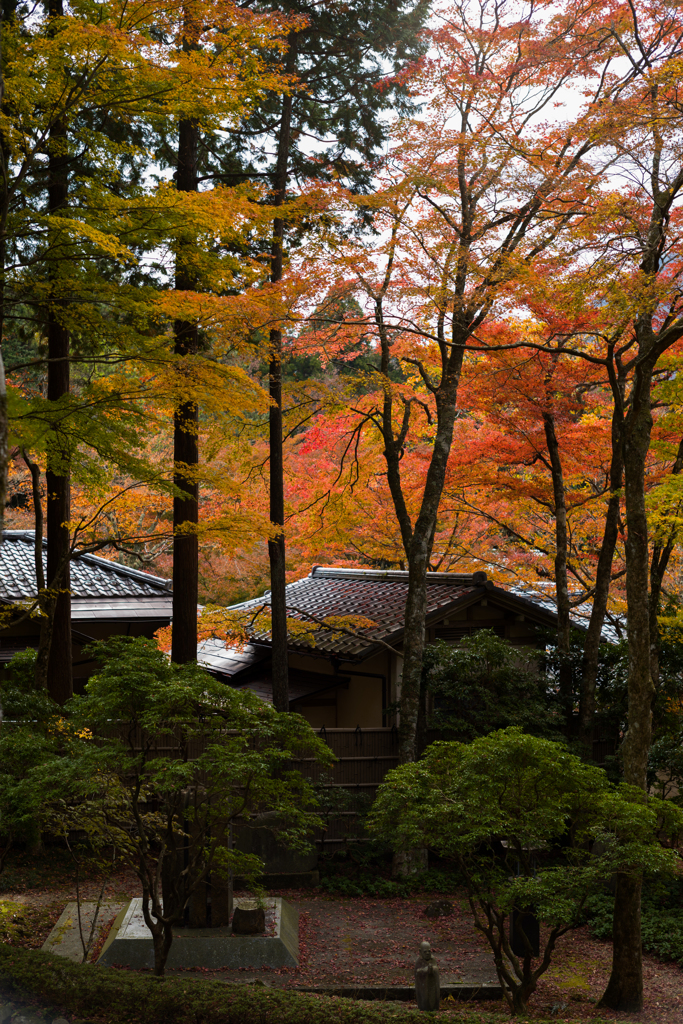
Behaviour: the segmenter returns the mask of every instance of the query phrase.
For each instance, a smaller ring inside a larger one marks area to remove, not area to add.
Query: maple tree
[[[672,803],[652,798],[646,802],[634,802],[628,786],[613,787],[602,770],[586,763],[563,746],[513,727],[478,737],[468,744],[442,741],[432,744],[421,761],[394,768],[380,787],[370,818],[370,828],[399,848],[422,843],[436,849],[442,857],[455,861],[463,878],[474,924],[489,943],[505,998],[512,1015],[527,1014],[527,1002],[551,962],[556,943],[567,932],[583,923],[586,896],[601,892],[613,872],[674,874],[679,860],[676,850],[662,846],[661,837],[675,842],[683,824],[683,811]],[[538,953],[534,953],[532,936],[525,932],[525,914],[532,906],[548,926]],[[521,942],[515,951],[510,935],[509,918],[516,913]]]
[[[410,83],[413,90],[431,98],[423,117],[400,122],[395,149],[380,188],[367,203],[375,209],[383,243],[347,246],[335,263],[363,294],[368,313],[362,325],[375,336],[381,359],[373,397],[360,396],[354,404],[358,428],[379,431],[389,487],[409,574],[401,691],[400,751],[403,760],[413,759],[423,649],[426,582],[441,499],[448,469],[465,351],[494,312],[499,314],[512,282],[553,249],[600,179],[602,168],[587,161],[595,141],[587,139],[586,110],[570,120],[536,128],[534,120],[576,76],[591,74],[609,55],[600,53],[606,35],[595,29],[592,5],[541,19],[531,7],[521,15],[502,4],[480,4],[475,28],[465,3],[440,14],[440,27],[431,34],[434,53],[423,61]],[[424,473],[414,518],[408,509],[403,458],[412,450]],[[392,360],[400,361],[404,381],[391,379]],[[592,103],[603,99],[601,83]]]
[[[608,328],[582,350],[582,355],[605,368],[612,392],[617,440],[623,462],[627,633],[628,643],[628,726],[621,750],[626,781],[640,792],[647,790],[647,762],[652,740],[651,706],[654,693],[651,634],[657,603],[660,571],[666,564],[657,550],[651,565],[645,482],[653,428],[653,392],[658,364],[666,353],[673,353],[683,335],[680,312],[681,284],[677,251],[680,244],[680,195],[683,184],[683,167],[680,154],[680,107],[677,85],[683,27],[677,7],[657,3],[626,7],[608,29],[627,61],[621,78],[615,69],[614,93],[619,101],[601,112],[616,170],[629,185],[597,198],[594,229],[584,235],[582,249],[595,277],[585,305],[598,306]],[[640,904],[642,874],[619,872],[615,903],[613,968],[602,1004],[620,1010],[641,1010],[643,994],[640,933]],[[655,583],[650,610],[650,579]]]

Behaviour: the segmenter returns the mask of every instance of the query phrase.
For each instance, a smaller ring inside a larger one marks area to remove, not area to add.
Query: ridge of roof
[[[91,564],[100,568],[118,573],[151,585],[158,584],[170,593],[172,580],[156,576],[150,573],[132,568],[93,553],[75,551],[72,557]],[[19,539],[31,544],[34,544],[34,533],[29,530],[2,530],[3,539]],[[47,550],[47,541],[44,537],[42,543],[43,550]]]
[[[385,580],[407,582],[410,574],[407,570],[384,570],[349,568],[343,568],[314,565],[311,570],[309,577],[315,578],[364,579],[375,581]],[[472,573],[437,572],[427,572],[426,577],[427,583],[456,583],[460,586],[475,585],[483,585],[487,583],[487,573],[482,571],[476,571]]]
[[[407,571],[350,569],[327,566],[314,566],[309,575],[288,584],[286,588],[286,603],[288,615],[310,625],[311,640],[290,638],[288,647],[293,651],[314,652],[323,656],[367,657],[370,650],[381,647],[390,638],[398,641],[403,633],[409,577]],[[427,612],[429,616],[448,610],[469,593],[485,594],[494,588],[483,571],[470,574],[446,573],[428,573]],[[374,623],[350,632],[344,630],[340,633],[323,622],[328,616],[362,616]],[[255,623],[250,633],[251,645],[268,647],[271,642],[270,630]],[[244,610],[271,603],[271,594],[267,592],[261,597],[231,606],[233,610]]]

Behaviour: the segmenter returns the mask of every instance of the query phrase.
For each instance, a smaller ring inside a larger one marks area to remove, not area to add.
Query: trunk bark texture
[[[47,578],[51,587],[59,591],[55,599],[52,634],[48,662],[48,693],[61,705],[73,695],[71,623],[71,604],[69,567],[70,547],[70,499],[69,444],[59,421],[53,427],[52,449],[48,454],[46,477],[47,495]],[[70,349],[69,334],[61,315],[65,300],[59,293],[63,275],[60,271],[58,254],[51,263],[49,270],[52,285],[47,323],[48,368],[47,373],[47,402],[58,402],[70,392],[70,374],[69,363]],[[50,214],[61,214],[68,201],[68,165],[66,124],[57,120],[50,131],[49,155],[48,208]],[[63,16],[63,0],[49,0],[48,12],[51,18]]]
[[[650,656],[650,671],[654,689],[658,687],[660,679],[660,645],[658,617],[660,612],[661,596],[663,581],[672,554],[677,541],[678,531],[674,526],[665,541],[659,540],[654,541],[650,567],[650,600],[649,604]],[[672,475],[679,475],[683,467],[683,439],[679,446],[676,459],[672,468]]]
[[[1,156],[0,171],[0,353],[0,545],[2,541],[2,534],[7,487],[8,455],[8,422],[5,371],[2,353],[2,344],[4,336],[5,308],[5,282],[7,222],[9,203],[9,184],[7,170],[11,164],[11,152],[8,138],[0,131],[0,152]],[[0,3],[0,31],[6,22],[10,22],[16,17],[17,0],[4,0]],[[0,104],[7,113],[5,101],[4,56],[0,32]]]
[[[174,409],[174,486],[183,493],[174,497],[173,508],[173,606],[172,661],[180,664],[197,660],[198,550],[198,437],[199,415],[197,402],[188,397]],[[199,127],[193,119],[182,119],[179,124],[177,172],[177,190],[189,192],[197,190],[197,162]],[[193,358],[198,352],[198,330],[195,322],[175,321],[175,352],[176,356]],[[175,284],[177,290],[190,291],[196,288],[195,277],[181,247],[177,261]],[[191,371],[181,369],[185,386],[191,382]]]
[[[284,468],[282,402],[282,330],[273,328],[270,333],[269,388],[271,402],[269,413],[269,467],[270,523],[279,532],[268,541],[271,592],[272,682],[274,707],[281,712],[289,712],[288,655],[286,592],[286,555],[284,525]],[[281,207],[286,197],[291,130],[293,98],[291,94],[283,95],[273,195],[273,204]],[[283,247],[285,224],[283,218],[276,218],[274,222],[271,255],[271,282],[276,283],[283,279]],[[287,73],[292,73],[296,64],[296,37],[290,34],[286,64]]]
[[[558,623],[557,638],[559,657],[559,683],[567,736],[572,732],[573,699],[572,686],[572,671],[570,659],[570,634],[571,630],[570,603],[567,568],[568,562],[568,535],[566,499],[561,458],[553,413],[543,413],[545,435],[551,470],[555,519],[555,531],[556,551],[554,566]]]
[[[626,1012],[639,1012],[643,1006],[642,952],[640,939],[641,931],[641,900],[642,878],[618,872],[617,877],[613,923],[613,957],[611,974],[606,991],[597,1005]]]
[[[645,465],[650,443],[652,425],[651,402],[652,371],[657,357],[645,356],[635,367],[629,410],[622,422],[626,520],[626,570],[628,661],[628,726],[622,747],[625,781],[645,792],[647,787],[647,764],[652,735],[651,703],[654,690],[650,670],[649,561],[648,530],[645,499]],[[613,963],[609,983],[599,1005],[620,1011],[639,1012],[643,1006],[642,950],[640,919],[642,874],[618,874],[613,927]],[[650,353],[654,348],[652,336],[640,337],[636,327],[639,351]]]
[[[4,363],[2,355],[2,343],[4,336],[5,308],[6,225],[8,211],[9,185],[5,171],[11,164],[11,156],[8,141],[4,134],[0,132],[0,317],[0,545],[2,541],[2,530],[4,526],[4,514],[7,486],[8,450],[8,425],[6,385]],[[9,3],[5,1],[0,6],[0,106],[4,107],[4,54],[2,47],[1,30],[5,22],[13,19],[16,9],[16,0]]]
[[[651,743],[651,703],[654,690],[650,672],[649,562],[648,529],[645,498],[645,464],[649,448],[652,423],[650,399],[652,369],[645,361],[637,368],[631,400],[631,404],[624,431],[625,498],[627,531],[626,550],[627,633],[629,650],[628,673],[628,727],[623,745],[624,769],[626,782],[645,790],[648,754]]]
[[[34,567],[39,607],[41,612],[41,622],[38,648],[35,669],[35,679],[37,687],[47,690],[48,680],[49,658],[53,633],[55,596],[47,589],[43,561],[43,533],[44,527],[40,488],[40,467],[30,460],[27,454],[23,451],[23,457],[31,475],[33,504],[34,508]]]
[[[592,747],[599,652],[610,590],[613,559],[619,534],[621,499],[621,492],[623,485],[623,452],[620,425],[621,414],[620,405],[615,404],[612,420],[611,438],[612,450],[610,469],[610,496],[606,513],[602,540],[597,565],[592,609],[585,639],[582,663],[580,706],[579,713],[579,738],[588,758],[592,758]],[[619,383],[619,391],[623,396],[623,383]]]
[[[416,742],[424,645],[427,592],[427,577],[435,532],[438,509],[443,489],[452,442],[456,408],[457,389],[463,356],[448,368],[435,395],[437,411],[437,429],[426,479],[420,511],[413,529],[407,554],[408,570],[408,591],[405,615],[403,650],[403,673],[401,685],[401,717],[399,729],[399,756],[402,763],[414,761],[417,755]],[[389,481],[393,493],[397,482],[400,487],[398,464],[401,453],[398,443],[388,435],[385,428],[386,457],[390,466]],[[395,505],[404,508],[402,491],[394,496]]]

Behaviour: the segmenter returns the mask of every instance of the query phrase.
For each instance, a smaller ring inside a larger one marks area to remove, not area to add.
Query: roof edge
[[[155,576],[151,573],[129,567],[89,552],[80,552],[77,548],[73,553],[73,557],[127,576],[149,583],[155,583],[161,585],[167,592],[171,593],[172,580]],[[34,544],[34,533],[29,530],[2,530],[3,539],[21,539]],[[43,548],[47,548],[47,540],[43,538]]]
[[[312,567],[309,576],[315,578],[348,578],[355,579],[407,581],[410,573],[406,570],[381,570],[350,568],[339,568],[331,566],[321,566],[317,565]],[[460,585],[484,585],[487,581],[487,574],[483,571],[476,571],[472,573],[437,572],[427,572],[426,577],[426,583],[456,583]]]

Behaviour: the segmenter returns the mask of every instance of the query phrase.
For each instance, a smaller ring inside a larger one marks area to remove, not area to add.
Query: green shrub
[[[457,884],[457,878],[452,874],[436,870],[430,870],[398,881],[367,873],[356,874],[352,879],[341,874],[324,877],[321,881],[321,888],[329,894],[350,897],[361,897],[368,896],[381,898],[406,897],[421,893],[452,893]]]
[[[646,883],[643,892],[641,915],[641,929],[643,949],[665,960],[673,960],[683,967],[683,879],[675,879],[668,882]],[[611,940],[614,896],[609,893],[591,897],[588,903],[588,920],[593,935],[598,939]]]
[[[26,905],[12,901],[4,900],[0,900],[0,941],[10,943],[14,942],[19,938],[24,938],[27,928],[27,924]]]

